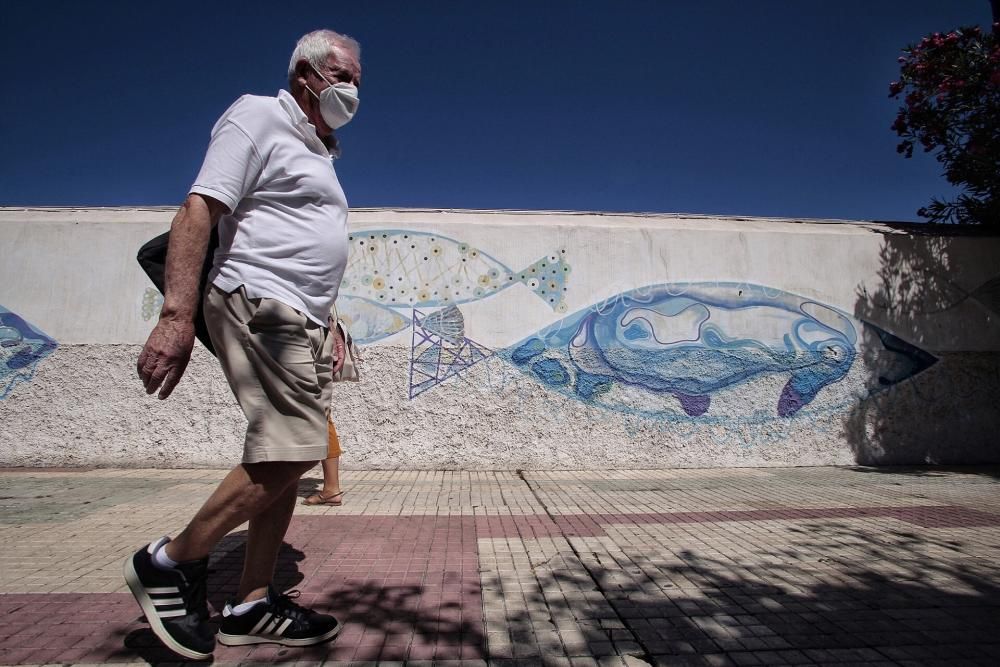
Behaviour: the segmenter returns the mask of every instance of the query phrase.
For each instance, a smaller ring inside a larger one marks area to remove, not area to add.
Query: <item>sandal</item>
[[[302,504],[309,505],[323,505],[342,506],[342,498],[345,492],[340,490],[339,492],[325,496],[322,492],[318,492],[304,499]]]

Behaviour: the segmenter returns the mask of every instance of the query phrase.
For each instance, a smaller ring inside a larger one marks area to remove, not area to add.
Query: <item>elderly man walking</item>
[[[162,312],[138,359],[138,371],[148,393],[167,399],[183,374],[193,349],[195,317],[199,302],[199,278],[212,225],[218,225],[220,242],[204,296],[204,316],[224,373],[248,421],[243,460],[225,478],[185,528],[172,539],[164,537],[139,550],[125,562],[125,578],[156,635],[172,650],[191,659],[209,658],[217,641],[207,623],[206,572],[209,553],[225,534],[249,521],[244,569],[237,594],[224,608],[217,639],[228,646],[268,642],[301,647],[333,639],[340,629],[337,619],[302,607],[271,586],[277,557],[293,512],[299,477],[327,455],[331,377],[341,359],[334,361],[333,347],[343,345],[328,320],[347,261],[347,202],[330,160],[339,155],[333,131],[351,120],[357,108],[361,73],[359,45],[347,36],[323,29],[301,37],[288,64],[289,91],[280,90],[276,97],[242,96],[216,122],[201,171],[172,223],[166,267],[166,289]]]

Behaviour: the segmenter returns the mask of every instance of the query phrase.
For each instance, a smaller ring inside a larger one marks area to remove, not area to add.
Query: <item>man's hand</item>
[[[336,322],[331,322],[331,333],[334,337],[334,357],[332,370],[334,375],[340,372],[343,367],[345,359],[345,343],[340,332],[340,328]]]
[[[189,362],[193,350],[195,334],[193,323],[166,319],[161,318],[151,333],[138,359],[137,370],[148,394],[153,394],[159,387],[158,399],[165,399],[171,394],[181,378]]]
[[[137,364],[138,373],[149,395],[160,389],[158,398],[166,399],[180,380],[190,359],[194,342],[194,319],[200,304],[200,280],[211,228],[227,210],[224,204],[212,198],[192,193],[185,200],[172,221],[165,271],[165,294],[159,320],[147,340]]]

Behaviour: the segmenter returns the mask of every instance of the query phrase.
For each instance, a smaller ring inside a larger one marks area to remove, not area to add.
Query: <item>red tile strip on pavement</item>
[[[477,539],[515,536],[526,540],[554,536],[601,536],[610,524],[662,524],[889,517],[930,528],[1000,526],[1000,516],[959,506],[915,506],[911,507],[813,508],[635,514],[595,514],[499,516],[295,516],[279,559],[277,586],[286,589],[301,585],[301,603],[336,615],[344,621],[344,630],[334,643],[301,650],[275,646],[219,647],[214,657],[219,661],[370,660],[482,659],[486,653]],[[141,658],[151,662],[175,660],[144,625],[140,610],[128,593],[48,594],[0,594],[0,664],[19,664],[124,662]],[[246,536],[238,533],[226,537],[212,554],[209,586],[216,611],[222,609],[225,594],[236,590]]]

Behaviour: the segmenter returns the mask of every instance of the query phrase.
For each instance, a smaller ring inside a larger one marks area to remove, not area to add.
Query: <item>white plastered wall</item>
[[[523,283],[459,305],[466,339],[498,354],[411,398],[412,327],[379,340],[363,349],[363,382],[336,387],[333,412],[345,447],[344,465],[356,468],[686,467],[936,462],[967,463],[999,460],[1000,320],[988,287],[1000,274],[1000,237],[928,233],[928,229],[842,221],[804,221],[674,215],[620,215],[547,212],[493,212],[377,209],[351,211],[352,233],[375,229],[431,233],[481,250],[515,273],[560,249],[572,270],[567,279],[564,312],[557,312]],[[167,402],[146,396],[135,375],[135,359],[156,318],[149,318],[149,283],[133,258],[141,243],[168,228],[172,209],[2,209],[0,213],[0,304],[55,340],[59,346],[0,400],[0,465],[226,466],[239,459],[244,421],[213,358],[199,346],[182,384]],[[850,315],[858,327],[857,358],[844,378],[823,387],[811,403],[790,417],[775,412],[789,374],[768,371],[711,391],[711,406],[701,415],[686,415],[672,392],[638,394],[629,386],[610,392],[612,406],[548,386],[537,376],[504,360],[503,350],[562,319],[641,286],[757,285],[824,304]],[[865,360],[881,351],[881,342],[858,323],[869,323],[938,358],[933,366],[888,388]]]

